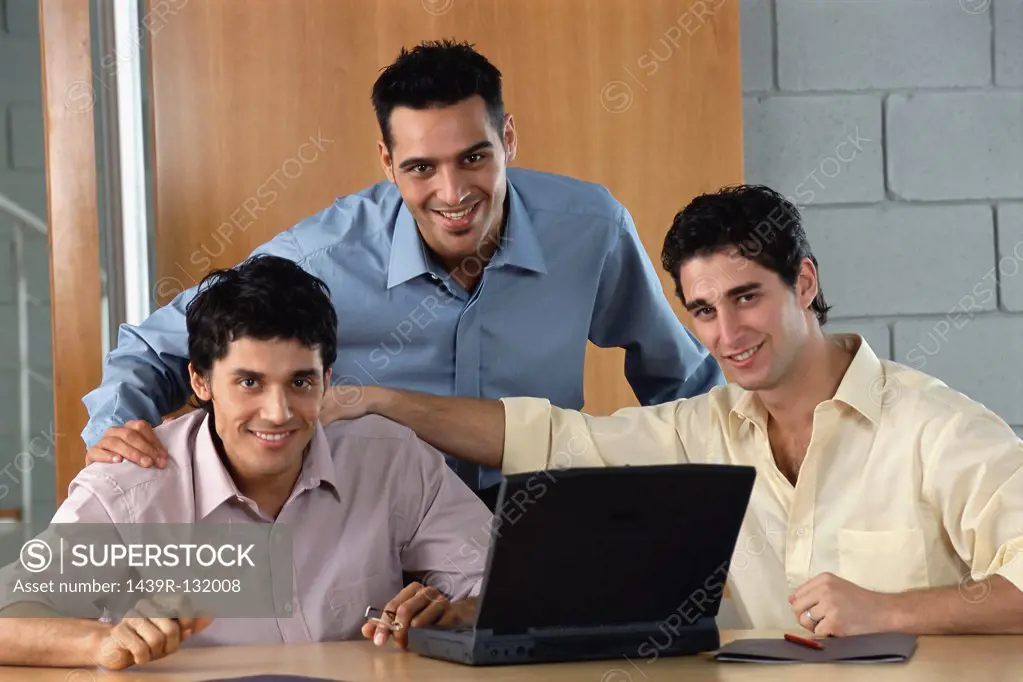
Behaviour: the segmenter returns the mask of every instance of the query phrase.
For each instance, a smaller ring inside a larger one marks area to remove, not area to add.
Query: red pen
[[[810,648],[821,650],[825,647],[818,641],[801,637],[793,634],[786,633],[784,636],[785,640]]]

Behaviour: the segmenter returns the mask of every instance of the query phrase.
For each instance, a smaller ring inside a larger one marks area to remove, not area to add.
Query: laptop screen
[[[754,468],[724,465],[682,464],[614,468],[554,470],[509,476],[503,482],[487,558],[488,566],[477,614],[477,627],[512,633],[540,627],[586,627],[661,622],[673,612],[692,624],[700,617],[717,615],[731,558],[755,478]]]

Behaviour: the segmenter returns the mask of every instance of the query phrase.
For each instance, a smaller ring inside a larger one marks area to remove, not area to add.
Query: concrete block
[[[998,270],[1002,309],[1010,311],[1023,311],[1023,273],[1019,272],[1023,269],[1023,204],[1004,204],[997,207],[998,225]]]
[[[995,50],[995,82],[998,86],[1015,87],[1023,86],[1023,0],[994,0],[993,10],[995,22],[994,30]]]
[[[1023,345],[1023,318],[999,315],[974,317],[964,315],[955,317],[944,316],[930,320],[897,321],[894,325],[895,360],[938,378],[953,388],[982,403],[1010,424],[1023,424],[1023,382],[1014,378],[1023,375],[1023,358],[1017,350]]]
[[[985,206],[914,206],[881,205],[861,208],[809,208],[803,211],[808,238],[819,263],[822,290],[829,304],[834,306],[832,317],[861,317],[933,313],[941,315],[958,308],[969,310],[994,310],[996,306],[995,254],[992,210]]]
[[[744,92],[772,90],[774,86],[772,4],[773,0],[742,0],[740,6],[742,75],[742,87]]]
[[[45,170],[42,107],[40,103],[31,105],[12,105],[10,109],[11,155],[12,167],[16,169],[37,170]]]
[[[903,199],[922,200],[1023,198],[1023,92],[994,92],[897,94],[890,97],[887,106],[887,139],[889,188]]]
[[[799,205],[858,202],[876,202],[884,199],[881,105],[879,97],[867,95],[810,97],[790,96],[747,97],[744,101],[745,160],[747,181],[769,185]]]
[[[861,335],[877,356],[883,359],[891,359],[891,345],[890,330],[887,323],[872,321],[868,319],[843,319],[830,317],[823,329],[827,333],[855,333]]]
[[[981,86],[991,84],[991,25],[989,13],[966,13],[958,2],[936,2],[916,0],[853,1],[813,0],[777,0],[778,80],[782,90],[841,90],[932,87]]]

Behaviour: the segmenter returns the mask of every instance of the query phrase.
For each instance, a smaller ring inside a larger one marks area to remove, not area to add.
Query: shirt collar
[[[210,432],[213,425],[211,417],[208,413],[203,419],[196,437],[194,448],[194,491],[197,520],[202,520],[229,499],[241,497],[241,493],[220,458]],[[321,424],[317,422],[314,434],[304,460],[302,470],[294,490],[300,492],[326,483],[333,489],[335,497],[340,500],[336,472],[328,443]]]
[[[501,247],[493,261],[494,268],[507,265],[542,274],[547,272],[542,250],[536,234],[536,228],[519,192],[509,180],[508,185],[508,217],[502,237]]]
[[[859,412],[869,419],[876,425],[880,419],[885,377],[883,366],[864,338],[858,334],[835,334],[831,336],[840,342],[849,350],[855,350],[855,354],[836,391],[833,400],[843,402]],[[752,422],[758,426],[766,433],[768,413],[754,391],[743,390],[730,412],[743,420]]]
[[[541,247],[537,238],[534,224],[519,193],[509,179],[507,185],[508,214],[500,246],[492,262],[493,267],[512,266],[538,273],[547,273]],[[406,204],[402,202],[396,218],[388,268],[388,289],[432,271],[425,247],[414,219]]]
[[[414,219],[406,204],[402,202],[397,215],[393,234],[388,271],[388,290],[421,275],[431,272],[424,245]]]
[[[885,374],[883,366],[864,338],[857,334],[843,334],[834,336],[850,350],[855,350],[855,354],[834,396],[834,400],[843,402],[855,409],[876,424],[880,422],[882,402],[885,395]]]

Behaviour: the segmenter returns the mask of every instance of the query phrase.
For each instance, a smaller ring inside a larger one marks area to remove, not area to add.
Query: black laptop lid
[[[756,476],[753,467],[683,464],[633,467],[556,470],[509,476],[502,482],[476,625],[502,632],[523,631],[530,627],[627,625],[633,623],[663,621],[675,612],[689,624],[702,616],[717,616],[733,550]]]

